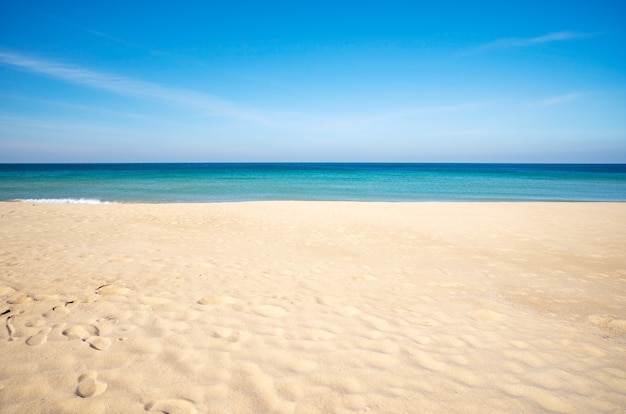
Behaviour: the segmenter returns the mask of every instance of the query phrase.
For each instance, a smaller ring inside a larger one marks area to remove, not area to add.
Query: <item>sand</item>
[[[367,203],[253,202],[214,204],[173,204],[63,205],[0,202],[0,412],[5,413],[495,413],[512,412],[599,413],[626,412],[626,203]]]

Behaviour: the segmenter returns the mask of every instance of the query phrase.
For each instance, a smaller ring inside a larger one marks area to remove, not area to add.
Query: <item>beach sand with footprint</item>
[[[382,413],[417,412],[500,413],[504,412],[615,413],[626,407],[626,206],[622,203],[496,203],[318,203],[266,202],[258,203],[178,205],[49,205],[0,203],[0,405],[2,413]]]

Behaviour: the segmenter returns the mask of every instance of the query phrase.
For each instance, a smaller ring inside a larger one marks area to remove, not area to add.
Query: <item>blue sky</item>
[[[443,1],[313,2],[109,1],[105,2],[0,0],[0,162],[123,162],[336,161],[471,162],[626,162],[626,5],[620,1]]]

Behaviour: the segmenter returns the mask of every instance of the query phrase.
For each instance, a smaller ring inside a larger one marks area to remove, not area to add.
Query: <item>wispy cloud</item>
[[[110,34],[102,31],[93,29],[74,22],[73,21],[59,15],[47,12],[43,12],[38,8],[29,7],[26,5],[21,5],[31,13],[53,22],[74,30],[91,34],[91,35],[105,39],[133,49],[147,49],[152,54],[167,54],[164,51],[153,49],[137,43]]]
[[[465,54],[472,54],[490,51],[492,50],[528,47],[541,44],[566,41],[577,39],[596,37],[601,33],[586,33],[570,31],[561,31],[530,38],[506,38],[498,39],[488,43],[467,49]]]
[[[45,75],[63,81],[122,95],[130,96],[150,100],[157,100],[168,103],[179,105],[202,112],[208,115],[240,119],[249,121],[266,122],[263,116],[257,111],[243,107],[239,105],[210,94],[180,89],[165,87],[157,84],[116,75],[109,74],[38,58],[33,58],[20,54],[0,50],[0,64],[9,65],[38,74]]]
[[[257,126],[262,126],[276,132],[282,131],[313,132],[320,133],[343,132],[359,133],[375,128],[383,128],[401,122],[416,122],[434,114],[456,112],[475,108],[478,103],[448,104],[401,108],[365,113],[343,113],[339,112],[325,113],[318,113],[291,111],[261,110],[257,108],[247,108],[212,95],[188,90],[166,87],[153,83],[91,70],[84,68],[0,50],[0,63],[72,84],[151,101],[155,100],[176,105],[213,116],[225,117],[237,121],[245,121]],[[112,117],[117,114],[109,113]]]
[[[137,49],[143,50],[148,52],[153,55],[168,55],[169,53],[164,51],[152,48],[117,37],[104,32],[84,27],[81,27],[77,25],[71,24],[70,26],[84,31],[92,35],[118,44],[128,48]]]
[[[468,102],[466,103],[433,105],[396,108],[385,110],[377,110],[362,113],[356,112],[340,112],[308,113],[291,111],[287,112],[267,112],[268,118],[274,120],[273,125],[280,129],[304,132],[329,133],[335,132],[348,133],[357,133],[370,132],[375,129],[386,129],[398,124],[414,123],[427,121],[434,116],[457,113],[483,107],[487,102]]]
[[[113,41],[114,42],[123,44],[135,47],[139,46],[135,44],[114,36],[108,34],[103,32],[87,28],[83,28],[83,30],[89,33],[102,38]]]
[[[584,94],[580,93],[567,93],[569,94],[564,94],[551,97],[545,99],[539,100],[536,104],[540,106],[550,106],[562,104],[567,103],[579,98]]]

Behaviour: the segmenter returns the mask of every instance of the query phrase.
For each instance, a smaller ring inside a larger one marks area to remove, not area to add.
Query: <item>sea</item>
[[[613,202],[626,201],[626,164],[504,164],[384,163],[119,163],[115,164],[0,164],[0,201],[15,201],[49,203],[181,203],[281,200],[359,201],[392,202],[463,201],[510,201],[517,202],[540,201],[609,201]]]

